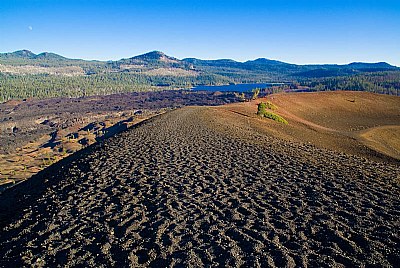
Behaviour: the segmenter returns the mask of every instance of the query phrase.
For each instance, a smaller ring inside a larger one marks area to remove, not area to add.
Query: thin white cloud
[[[32,26],[28,26],[28,28],[31,32],[33,29],[33,27]]]

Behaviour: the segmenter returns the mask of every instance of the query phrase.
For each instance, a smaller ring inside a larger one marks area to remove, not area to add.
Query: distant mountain
[[[213,66],[232,67],[236,67],[241,66],[244,64],[230,59],[226,59],[208,60],[204,60],[193,58],[186,58],[182,60],[182,61],[196,65],[203,66]]]
[[[137,60],[148,61],[179,61],[179,60],[173,57],[168,56],[162,52],[160,51],[153,51],[144,54],[133,57],[131,59]]]
[[[147,53],[129,58],[120,60],[113,62],[114,66],[115,64],[119,66],[122,64],[125,65],[141,65],[159,67],[173,67],[175,68],[184,67],[184,62],[181,61],[173,57],[168,56],[162,52],[158,51],[153,51],[148,53]]]
[[[398,70],[399,68],[395,66],[393,66],[385,62],[371,63],[355,62],[347,65],[347,67],[363,72],[374,72],[383,71],[394,70]]]
[[[293,66],[295,64],[291,64],[279,61],[267,59],[265,58],[259,58],[257,59],[252,61],[250,60],[245,62],[245,64],[252,65],[250,64],[265,65],[270,65],[268,66],[275,65],[289,65]]]
[[[348,67],[356,69],[395,69],[399,67],[393,66],[385,62],[372,63],[354,62],[347,65]]]
[[[103,68],[106,66],[106,62],[98,61],[92,61],[77,59],[73,59],[67,58],[57,54],[49,52],[44,52],[36,54],[28,50],[20,50],[15,52],[7,53],[0,53],[0,64],[4,65],[21,66],[30,65],[44,67],[60,67],[73,66],[80,67],[86,70],[91,70],[98,67]]]
[[[53,60],[72,60],[54,53],[44,52],[39,54],[32,57],[35,59],[42,60],[40,59]],[[32,54],[34,55],[33,52]]]
[[[343,65],[302,65],[311,69],[292,74],[297,77],[310,78],[335,77],[336,76],[347,76],[365,72],[374,72],[387,71],[400,70],[400,68],[391,65],[385,62],[371,63],[355,62]]]
[[[356,62],[345,65],[324,64],[320,65],[299,65],[263,58],[241,62],[230,59],[204,60],[193,58],[185,58],[181,60],[167,55],[160,51],[153,51],[140,55],[115,61],[90,61],[75,59],[70,59],[54,53],[46,52],[35,54],[28,50],[21,50],[10,53],[0,53],[0,64],[7,65],[35,65],[45,67],[77,66],[83,68],[87,74],[94,74],[111,72],[148,73],[160,75],[172,73],[164,68],[181,69],[185,71],[190,71],[193,76],[196,72],[199,75],[212,75],[217,76],[224,81],[230,81],[235,83],[250,82],[281,81],[286,80],[303,79],[338,76],[344,76],[367,72],[387,71],[400,69],[385,62],[371,63]],[[189,74],[186,72],[174,71],[174,73]]]
[[[31,59],[35,57],[37,55],[28,50],[20,50],[18,51],[17,51],[9,53],[0,53],[0,58],[11,59],[16,58],[20,58]]]
[[[399,70],[399,68],[383,62],[377,63],[352,63],[345,65],[334,65],[330,64],[318,65],[297,65],[264,58],[260,58],[243,62],[238,62],[230,59],[212,60],[204,60],[193,58],[187,58],[182,60],[184,61],[198,67],[222,68],[229,68],[231,72],[235,69],[245,70],[253,72],[266,73],[275,77],[286,77],[315,78],[337,76],[344,76],[356,74],[362,72],[370,72],[394,70]]]
[[[32,52],[28,50],[20,50],[10,53],[0,53],[0,58],[9,59],[29,59],[46,60],[50,60],[48,59],[55,60],[72,60],[54,53],[44,52],[39,54],[35,54]]]
[[[117,61],[113,61],[108,64],[113,68],[125,69],[129,66],[137,66],[136,70],[140,69],[143,70],[148,70],[154,68],[179,68],[186,69],[185,63],[173,57],[168,56],[160,51],[151,51],[151,52],[136,56],[126,59],[122,59]]]

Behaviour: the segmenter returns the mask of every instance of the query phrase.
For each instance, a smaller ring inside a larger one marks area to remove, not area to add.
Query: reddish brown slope
[[[260,99],[247,103],[233,104],[218,108],[226,113],[233,112],[248,116],[248,123],[260,131],[288,140],[313,144],[319,147],[362,156],[377,160],[377,159],[391,161],[400,159],[400,143],[399,139],[400,125],[400,97],[383,95],[361,92],[352,92],[338,91],[336,92],[302,93],[280,94],[272,95],[265,99]],[[280,124],[270,120],[257,118],[256,114],[258,102],[270,100],[278,107],[277,113],[283,116],[289,121],[289,125]]]

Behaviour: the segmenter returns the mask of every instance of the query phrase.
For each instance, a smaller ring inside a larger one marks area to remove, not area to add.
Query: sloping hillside
[[[357,155],[377,160],[391,161],[390,158],[400,160],[399,132],[400,128],[400,97],[361,92],[353,92],[338,91],[334,92],[304,93],[277,94],[272,95],[265,99],[261,99],[248,103],[233,104],[219,108],[231,112],[238,112],[256,119],[257,103],[270,101],[278,107],[277,113],[281,115],[289,121],[289,125],[282,125],[270,120],[260,119],[251,121],[254,127],[264,132],[287,140],[312,144],[319,147]]]
[[[312,145],[285,141],[265,133],[251,122],[260,120],[219,108],[199,107],[186,107],[154,118],[137,127],[61,161],[35,176],[30,180],[0,195],[0,222],[2,229],[0,240],[1,265],[10,267],[27,266],[84,266],[89,267],[110,266],[125,267],[129,266],[164,267],[170,266],[281,267],[365,266],[379,264],[386,267],[395,267],[399,262],[398,206],[400,201],[399,166],[317,148]]]

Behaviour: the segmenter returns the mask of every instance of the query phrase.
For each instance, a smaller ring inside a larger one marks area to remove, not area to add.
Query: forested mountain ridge
[[[222,73],[227,70],[238,72],[255,72],[258,74],[265,74],[273,80],[276,77],[285,77],[289,79],[293,77],[310,77],[310,74],[316,74],[316,77],[321,77],[321,73],[325,72],[331,76],[336,73],[339,75],[378,71],[400,70],[400,68],[389,64],[385,62],[371,63],[355,62],[343,65],[328,64],[316,65],[300,65],[262,58],[240,62],[229,59],[205,60],[194,58],[185,58],[181,60],[167,55],[159,51],[154,51],[140,55],[115,61],[103,61],[75,59],[70,59],[54,53],[46,52],[35,54],[28,50],[20,50],[9,53],[0,53],[0,64],[5,65],[30,65],[46,67],[75,66],[81,67],[85,69],[96,67],[98,72],[119,71],[132,71],[133,68],[125,68],[128,66],[134,66],[138,69],[142,70],[140,67],[144,69],[162,67],[187,69],[217,74]]]
[[[36,54],[28,50],[21,50],[13,52],[5,53],[0,53],[0,64],[7,65],[5,64],[16,65],[29,65],[27,64],[36,65],[41,65],[46,64],[50,67],[56,67],[66,63],[80,65],[86,65],[91,62],[101,62],[99,61],[89,61],[78,59],[70,59],[54,53],[48,52],[44,52]]]
[[[354,90],[374,90],[378,92],[398,92],[397,87],[400,80],[400,68],[384,62],[374,63],[368,63],[356,62],[344,65],[327,64],[323,65],[300,65],[262,58],[241,62],[229,59],[205,60],[193,58],[178,59],[167,55],[159,51],[154,51],[140,55],[115,61],[105,61],[70,59],[54,53],[46,52],[36,54],[28,50],[22,50],[9,53],[0,53],[0,102],[12,99],[59,97],[76,97],[92,95],[104,95],[124,92],[147,91],[188,88],[198,85],[216,85],[242,83],[253,83],[286,82],[309,86],[325,90],[336,90],[333,85]],[[390,83],[381,80],[382,76],[390,78]]]

